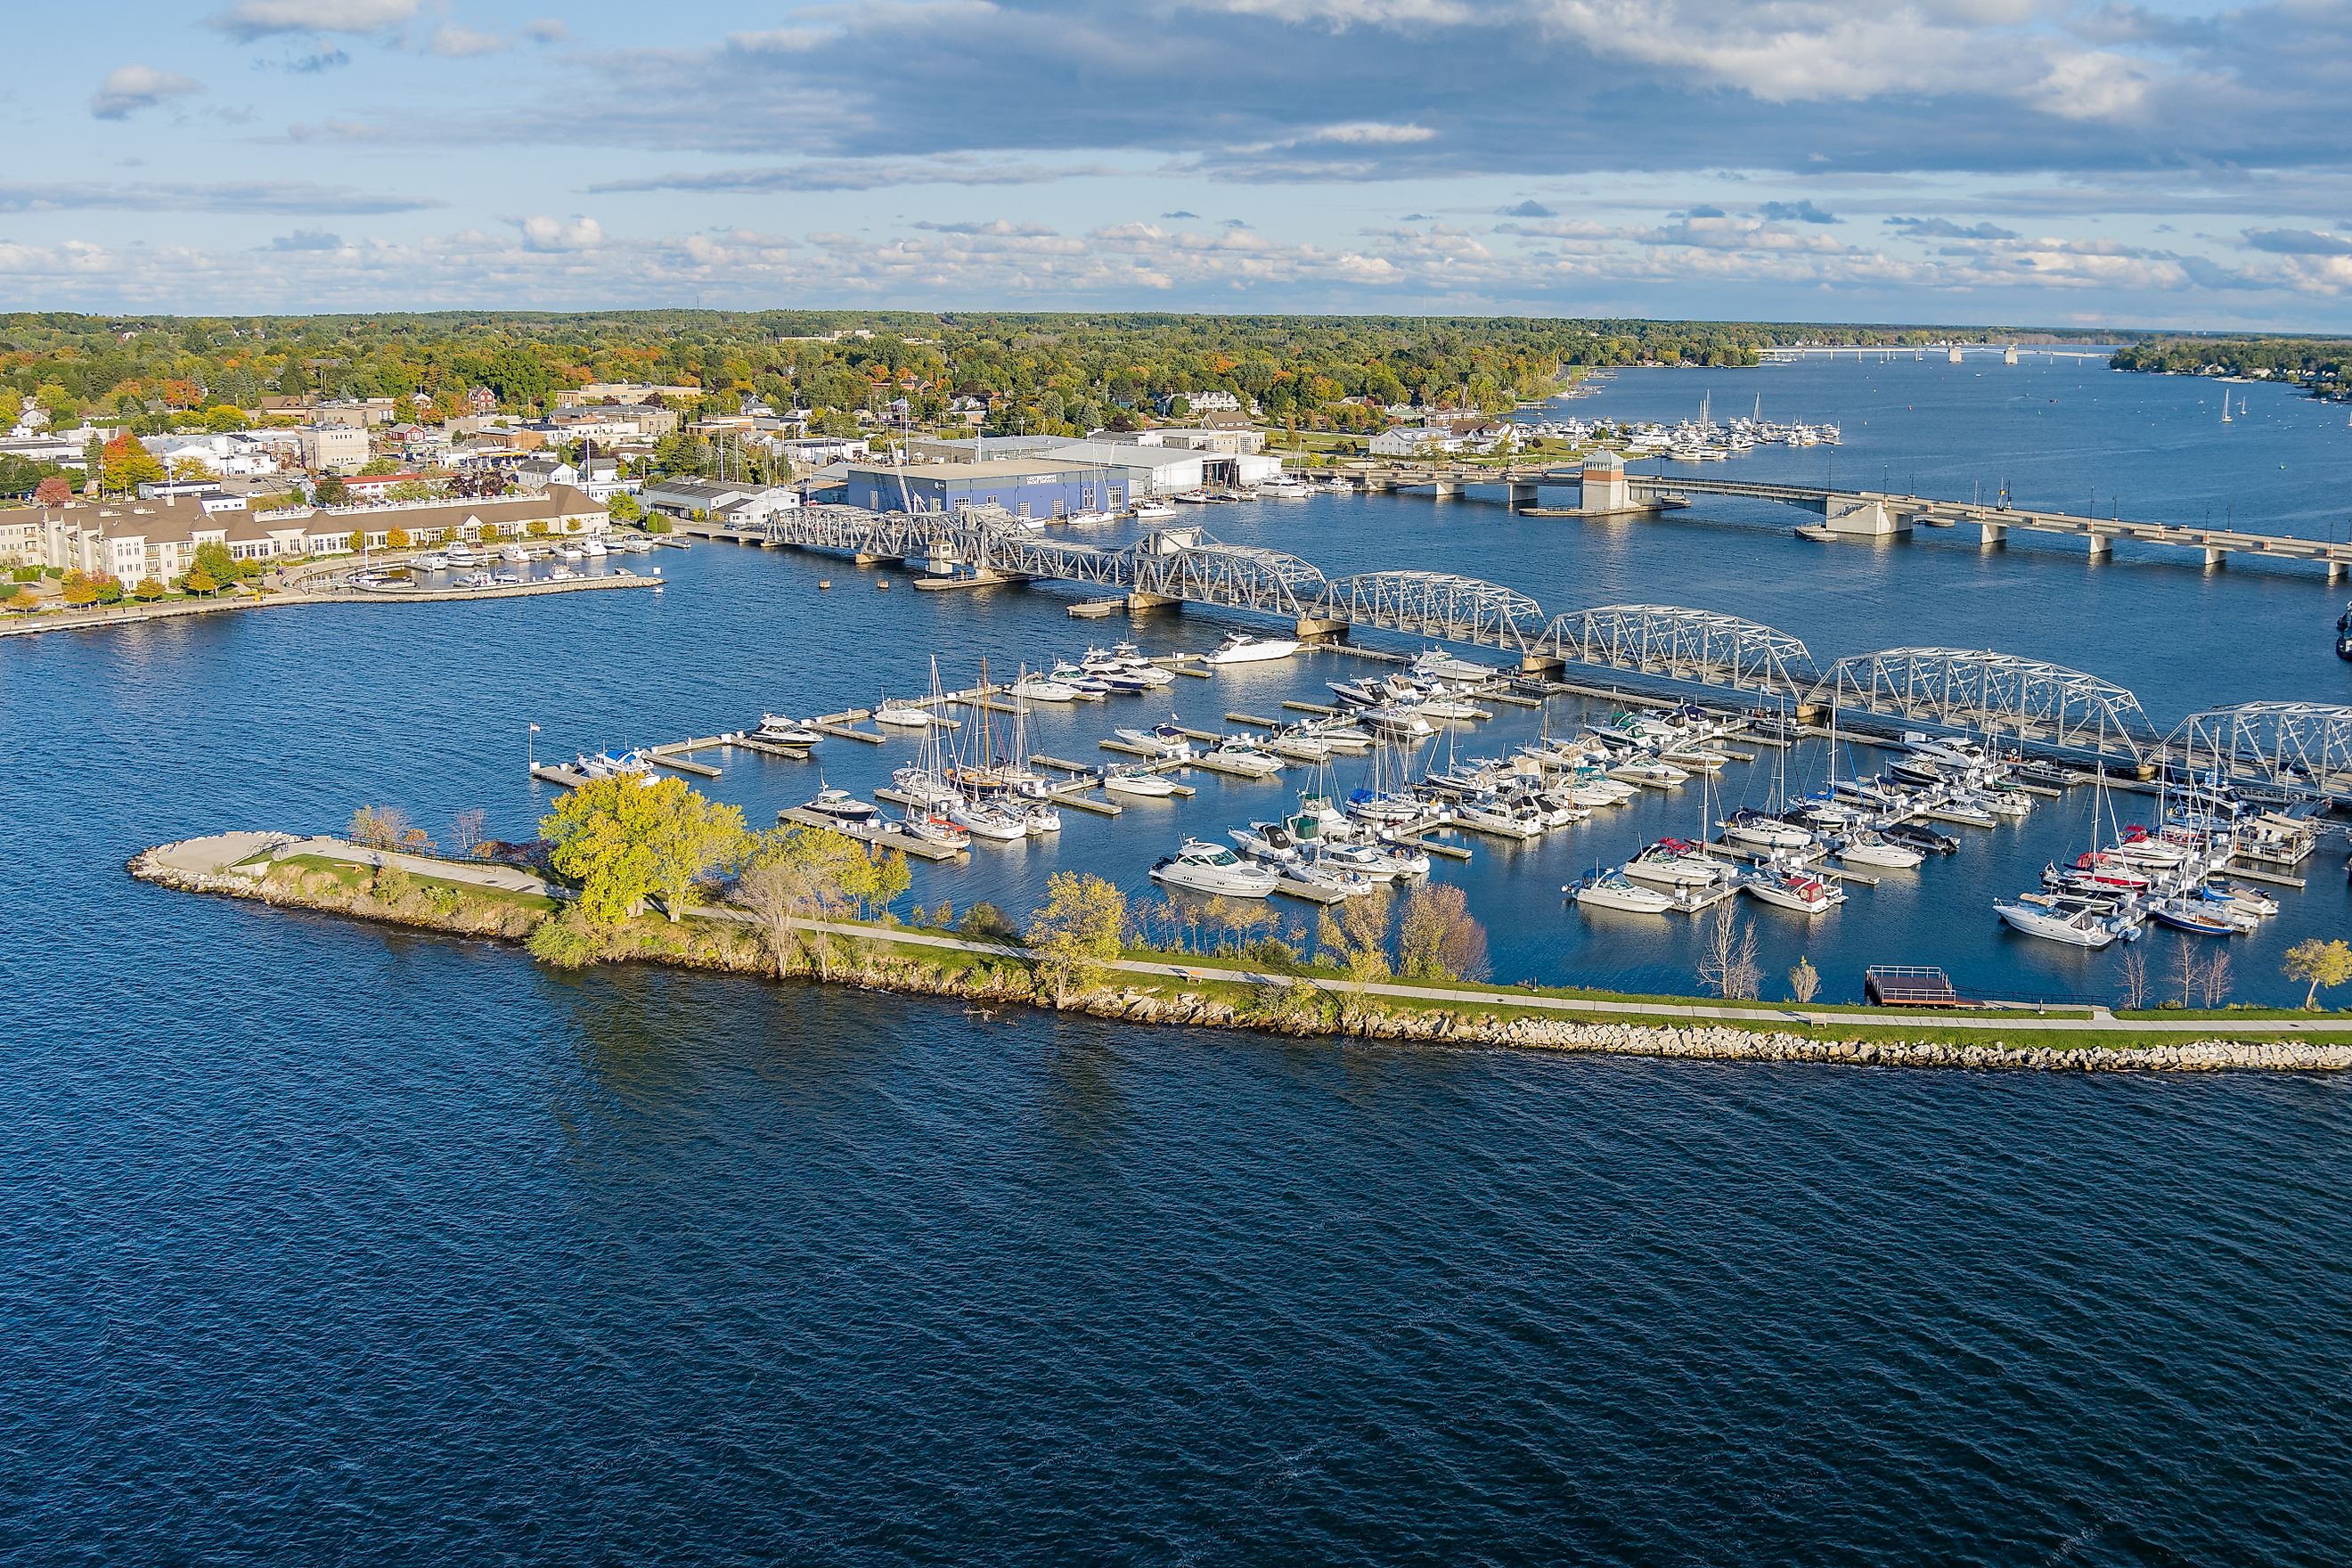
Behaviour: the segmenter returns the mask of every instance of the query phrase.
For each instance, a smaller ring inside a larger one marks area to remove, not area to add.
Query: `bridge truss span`
[[[1202,535],[1198,542],[1172,549],[1155,549],[1150,540],[1129,552],[1131,585],[1139,592],[1226,607],[1250,609],[1300,619],[1309,617],[1329,586],[1321,570],[1301,558],[1282,552],[1219,542]]]
[[[2253,701],[2197,712],[2182,721],[2166,740],[2166,756],[2185,770],[2198,774],[2213,769],[2232,779],[2339,792],[2352,783],[2352,707],[2294,701]]]
[[[2141,761],[2158,748],[2159,739],[2132,691],[2074,669],[1990,651],[1937,647],[1903,647],[1842,658],[1826,671],[1807,700],[1816,705],[1948,729],[1988,732],[2048,747],[2111,754],[2118,751]]]
[[[1540,605],[1526,595],[1484,581],[1438,572],[1373,572],[1330,581],[1310,618],[1351,624],[1523,653],[1540,637],[1545,619]]]
[[[1690,682],[1794,697],[1801,696],[1813,685],[1817,676],[1810,651],[1801,639],[1766,626],[1724,614],[1664,605],[1627,604],[1595,607],[1556,617],[1530,651],[1547,657]]]

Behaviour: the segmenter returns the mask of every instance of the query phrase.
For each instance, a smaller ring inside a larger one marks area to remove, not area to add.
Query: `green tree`
[[[134,596],[142,601],[152,601],[162,598],[167,591],[165,584],[151,575],[141,580],[132,591]]]
[[[120,580],[110,574],[100,574],[94,581],[95,595],[98,603],[108,605],[119,604],[125,595],[124,586]]]
[[[581,885],[580,905],[593,923],[610,925],[626,919],[650,896],[660,895],[670,920],[679,920],[709,872],[740,855],[746,841],[740,809],[708,801],[678,779],[622,774],[592,781],[566,794],[541,825],[541,835],[553,845],[553,868]]]
[[[104,487],[110,491],[131,490],[139,484],[158,482],[165,478],[163,464],[133,437],[126,432],[105,443],[101,457],[101,477]]]
[[[224,543],[216,541],[209,541],[197,546],[192,557],[192,573],[201,572],[217,583],[233,580],[240,574],[240,563],[236,562]]]
[[[317,504],[323,506],[345,505],[350,500],[348,488],[341,477],[331,474],[320,479],[315,488]]]
[[[183,590],[193,595],[210,595],[215,593],[219,586],[219,580],[201,566],[196,566],[184,575],[182,581]]]
[[[1392,972],[1387,947],[1388,933],[1393,909],[1393,895],[1383,886],[1370,895],[1350,899],[1319,917],[1318,945],[1338,963],[1348,979],[1360,986],[1390,980]],[[1368,1029],[1377,1009],[1369,995],[1352,989],[1339,994],[1339,1008],[1343,1027]]]
[[[1027,935],[1035,971],[1059,1007],[1072,990],[1087,990],[1101,984],[1119,952],[1127,907],[1122,892],[1109,881],[1086,873],[1056,872],[1049,879],[1047,901],[1033,913]]]
[[[834,830],[788,824],[754,837],[736,889],[736,900],[750,911],[781,975],[798,944],[804,940],[822,978],[831,978],[832,943],[823,933],[797,929],[808,922],[838,918],[874,903],[886,904],[906,889],[910,878],[902,854],[884,854]]]
[[[2290,948],[2284,955],[2284,973],[2290,978],[2308,983],[2305,1009],[2315,1008],[2320,989],[2331,988],[2352,979],[2352,945],[2341,940],[2325,941],[2310,937]]]
[[[614,521],[626,524],[636,523],[644,518],[644,510],[635,498],[625,492],[619,492],[613,496],[607,505],[608,517]]]

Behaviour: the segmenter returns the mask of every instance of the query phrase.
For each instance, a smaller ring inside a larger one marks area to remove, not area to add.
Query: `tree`
[[[132,591],[134,596],[142,601],[152,601],[161,598],[167,591],[165,584],[151,575],[141,580]]]
[[[904,857],[897,853],[879,854],[856,840],[830,829],[788,825],[755,837],[736,889],[736,899],[754,916],[780,975],[783,973],[799,939],[794,935],[795,923],[837,918],[873,901],[887,902],[906,889],[909,878]],[[830,978],[832,944],[822,933],[811,932],[807,940],[821,978]]]
[[[580,905],[592,923],[610,925],[628,918],[650,895],[661,895],[669,919],[678,921],[707,872],[740,851],[746,837],[740,807],[713,804],[674,777],[651,780],[641,775],[617,774],[590,782],[566,794],[541,825],[541,836],[553,844],[553,868],[581,884]]]
[[[316,502],[321,506],[336,506],[347,504],[350,499],[348,486],[340,476],[330,474],[320,479],[315,488]]]
[[[101,477],[105,488],[118,491],[132,489],[139,484],[158,482],[165,478],[162,463],[127,431],[105,443],[101,456]]]
[[[117,604],[125,596],[125,589],[121,581],[110,574],[100,574],[92,578],[97,602],[107,605]]]
[[[198,566],[192,569],[181,581],[184,591],[193,595],[208,595],[215,593],[220,585],[218,580],[202,567]]]
[[[380,807],[363,805],[353,812],[347,831],[352,841],[363,847],[383,850],[396,849],[412,829],[405,812],[397,807]]]
[[[1392,975],[1386,942],[1395,900],[1388,887],[1382,885],[1371,894],[1345,900],[1334,911],[1327,910],[1318,920],[1318,945],[1338,963],[1348,979],[1359,987],[1386,981]],[[1377,1010],[1367,994],[1352,988],[1339,995],[1340,1020],[1344,1027],[1368,1029]]]
[[[1087,990],[1102,983],[1109,963],[1118,958],[1126,921],[1126,900],[1116,885],[1090,874],[1057,871],[1049,879],[1047,902],[1033,913],[1027,935],[1037,977],[1049,988],[1058,1007],[1073,989]]]
[[[1801,1007],[1820,994],[1822,987],[1822,972],[1813,967],[1813,961],[1799,952],[1796,963],[1789,967],[1789,1000]]]
[[[197,546],[192,557],[192,566],[194,570],[202,572],[216,583],[233,580],[241,575],[241,564],[232,555],[225,544],[216,541],[209,541]]]
[[[403,528],[386,529],[383,538],[383,542],[387,548],[394,550],[404,550],[409,547],[408,530]]]
[[[1482,925],[1467,912],[1465,895],[1458,886],[1433,882],[1414,889],[1403,900],[1398,937],[1399,972],[1414,980],[1480,981],[1489,973],[1486,934]]]
[[[1717,908],[1704,934],[1701,956],[1696,972],[1700,984],[1725,999],[1754,999],[1758,994],[1762,979],[1758,960],[1758,941],[1751,922],[1738,921],[1728,902]]]
[[[71,483],[61,476],[52,475],[41,479],[36,489],[34,498],[37,504],[43,507],[63,506],[70,502],[74,492]]]
[[[613,496],[607,505],[608,517],[614,521],[627,524],[641,521],[645,511],[635,497],[625,492],[619,492]]]
[[[2147,955],[2138,943],[2127,944],[2120,963],[2120,977],[2123,987],[2121,1005],[2125,1011],[2137,1010],[2147,1006],[2151,989]]]
[[[487,814],[481,807],[473,807],[456,813],[452,819],[452,841],[455,851],[460,858],[473,858],[483,845]]]
[[[2284,973],[2289,978],[2308,983],[2305,1009],[2316,1008],[2318,993],[2324,988],[2332,988],[2352,979],[2352,945],[2342,940],[2324,941],[2312,937],[2292,946],[2284,955]]]

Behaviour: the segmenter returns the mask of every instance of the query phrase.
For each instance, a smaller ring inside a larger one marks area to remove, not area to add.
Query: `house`
[[[425,474],[411,471],[380,475],[352,477],[345,480],[346,492],[355,502],[369,503],[378,502],[387,498],[395,487],[426,482]]]
[[[681,519],[702,518],[740,526],[757,526],[800,504],[799,495],[786,487],[717,481],[688,478],[674,478],[646,481],[639,495],[646,508]]]
[[[558,389],[552,394],[553,405],[559,409],[594,404],[642,405],[658,398],[700,399],[703,390],[697,385],[623,383],[588,383],[578,388]]]
[[[1237,416],[1223,416],[1215,417],[1234,423],[1203,424],[1188,427],[1166,427],[1133,433],[1124,438],[1141,444],[1186,447],[1231,455],[1259,452],[1264,448],[1265,434]]]
[[[400,415],[395,399],[388,397],[362,398],[321,402],[313,411],[311,422],[320,425],[349,426],[362,429],[393,423]]]
[[[1374,457],[1406,457],[1459,453],[1463,448],[1463,442],[1447,427],[1421,426],[1397,427],[1377,433],[1370,440],[1370,451]]]
[[[470,389],[467,397],[467,405],[475,415],[486,416],[496,411],[498,399],[495,393],[486,386],[478,385]]]
[[[521,487],[533,490],[543,490],[553,485],[577,486],[582,476],[576,466],[559,458],[540,456],[517,463],[509,471],[510,477]]]

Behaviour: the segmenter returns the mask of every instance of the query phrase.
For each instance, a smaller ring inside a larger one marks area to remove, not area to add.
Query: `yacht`
[[[1428,721],[1412,709],[1393,704],[1384,704],[1360,710],[1355,717],[1383,736],[1417,742],[1429,739],[1437,732]]]
[[[450,568],[450,561],[446,553],[435,553],[426,555],[415,563],[417,569],[428,572],[444,572]]]
[[[602,541],[590,536],[580,542],[580,549],[583,554],[589,558],[603,558],[608,554],[608,548]]]
[[[971,836],[1000,842],[1024,840],[1030,833],[1030,824],[1025,815],[992,802],[974,802],[960,799],[947,809],[950,821]]]
[[[499,545],[496,553],[498,558],[509,563],[518,564],[525,563],[528,559],[526,553],[519,544],[509,542]]]
[[[822,786],[815,797],[804,804],[804,809],[848,826],[870,824],[879,814],[878,807],[837,786]]]
[[[459,569],[470,569],[485,564],[484,557],[470,545],[462,540],[452,542],[446,552],[447,562],[450,567]]]
[[[1077,688],[1065,681],[1054,679],[1049,675],[1024,675],[1012,688],[1014,696],[1038,700],[1066,702],[1077,700],[1081,694]]]
[[[1610,778],[1653,788],[1673,788],[1687,781],[1689,773],[1681,769],[1658,758],[1633,758],[1605,770]]]
[[[1729,839],[1770,849],[1801,849],[1811,844],[1813,837],[1810,831],[1763,811],[1743,807],[1718,824]]]
[[[1673,896],[1654,887],[1644,886],[1630,879],[1622,868],[1614,868],[1588,877],[1571,887],[1569,896],[1578,905],[1642,913],[1665,913],[1676,907]]]
[[[1173,724],[1164,724],[1150,729],[1125,727],[1115,730],[1115,737],[1155,758],[1162,760],[1188,760],[1194,754],[1190,742],[1174,729]]]
[[[1175,853],[1153,864],[1149,876],[1165,884],[1213,895],[1263,899],[1276,890],[1278,874],[1268,867],[1251,864],[1223,846],[1197,839],[1187,839]]]
[[[2112,918],[2087,905],[2076,907],[2061,904],[2053,907],[2021,901],[2014,903],[1996,903],[1995,910],[2003,922],[2022,933],[2081,948],[2100,951],[2117,940],[2120,928]]]
[[[923,729],[931,727],[940,721],[938,715],[923,704],[887,700],[872,713],[875,723],[898,728]]]
[[[1155,774],[1129,770],[1114,768],[1107,771],[1101,781],[1105,793],[1139,798],[1166,798],[1173,795],[1176,788],[1171,782]]]
[[[1179,515],[1175,506],[1165,501],[1146,500],[1134,502],[1129,510],[1134,518],[1154,520],[1171,518]]]
[[[584,557],[584,551],[578,544],[567,543],[561,548],[560,552],[562,559],[568,563],[575,563],[583,561]]]
[[[1665,838],[1647,846],[1622,867],[1623,875],[1638,880],[1668,887],[1691,888],[1706,886],[1720,882],[1734,873],[1730,864],[1709,856],[1702,847],[1678,838]]]
[[[1259,778],[1271,776],[1280,772],[1283,764],[1280,759],[1258,749],[1244,740],[1228,740],[1206,754],[1224,769]]]
[[[1050,804],[1031,802],[1022,809],[1028,832],[1034,835],[1044,836],[1060,832],[1063,826],[1063,820],[1059,810]]]
[[[1176,677],[1142,655],[1136,644],[1122,641],[1115,644],[1110,655],[1127,672],[1150,686],[1163,686],[1172,684]]]
[[[1766,904],[1810,915],[1818,915],[1845,900],[1844,893],[1821,878],[1800,868],[1769,864],[1743,880],[1744,890]]]
[[[1097,700],[1108,695],[1110,689],[1107,682],[1066,659],[1056,662],[1046,677],[1050,681],[1071,688],[1077,697],[1084,700]]]
[[[1918,848],[1894,842],[1876,830],[1866,827],[1858,827],[1840,840],[1836,852],[1841,860],[1853,864],[1901,868],[1916,868],[1925,859],[1925,853]]]
[[[1276,660],[1289,658],[1298,652],[1301,646],[1296,639],[1283,638],[1262,639],[1237,633],[1229,637],[1204,658],[1211,665],[1226,665]]]
[[[820,742],[824,736],[820,731],[785,717],[771,713],[764,713],[753,738],[780,744],[797,746],[813,746]]]
[[[1398,845],[1381,845],[1355,842],[1324,842],[1319,854],[1325,860],[1380,882],[1428,875],[1432,867],[1427,854]]]

